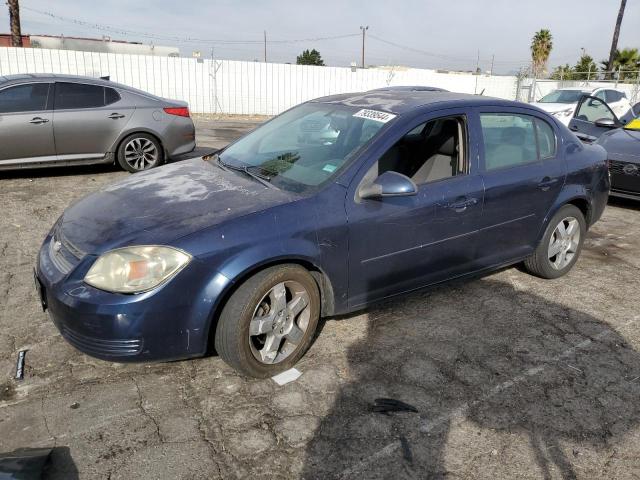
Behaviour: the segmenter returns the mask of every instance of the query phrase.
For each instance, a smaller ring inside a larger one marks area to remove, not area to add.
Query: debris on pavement
[[[370,408],[374,412],[386,414],[390,412],[409,412],[418,413],[418,410],[413,406],[404,402],[395,399],[387,398],[376,398],[374,405]]]
[[[295,368],[290,369],[285,371],[272,377],[272,378],[277,384],[281,386],[296,380],[303,374]]]

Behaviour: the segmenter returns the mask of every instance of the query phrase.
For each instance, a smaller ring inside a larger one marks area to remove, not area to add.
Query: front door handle
[[[113,119],[117,119],[124,118],[125,116],[125,115],[114,112],[108,116],[108,118]]]
[[[560,180],[557,178],[544,177],[541,182],[538,183],[538,187],[543,191],[547,191],[555,184]]]
[[[579,130],[577,126],[576,125],[573,125],[569,126],[569,129],[572,131],[577,131]]]
[[[470,206],[476,205],[478,202],[478,198],[468,198],[464,197],[454,202],[448,204],[447,207],[454,210],[454,211],[459,213],[464,211]]]
[[[29,121],[29,123],[39,125],[37,124],[41,124],[49,122],[49,120],[41,117],[35,117]]]

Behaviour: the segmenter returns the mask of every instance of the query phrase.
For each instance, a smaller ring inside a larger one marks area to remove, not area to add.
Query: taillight
[[[185,117],[190,117],[190,113],[188,107],[166,107],[163,109],[167,114]]]

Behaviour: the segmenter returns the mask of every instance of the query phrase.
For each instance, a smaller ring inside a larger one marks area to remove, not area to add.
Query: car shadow
[[[33,178],[50,177],[59,177],[79,175],[93,175],[106,173],[119,172],[124,171],[121,167],[113,163],[107,164],[80,165],[66,166],[58,166],[47,168],[21,169],[0,171],[0,180],[5,179]],[[169,164],[203,156],[219,150],[217,148],[211,147],[202,147],[198,146],[191,152],[177,156],[164,163]]]
[[[445,458],[448,442],[456,425],[465,429],[462,441],[459,434],[454,448],[467,448],[476,454],[483,449],[483,435],[516,434],[539,471],[532,475],[547,479],[556,471],[565,479],[577,478],[575,451],[567,455],[567,445],[607,448],[640,422],[640,353],[631,348],[620,333],[590,315],[550,301],[490,277],[471,282],[450,284],[427,293],[417,293],[384,303],[369,312],[367,335],[348,350],[349,371],[354,379],[343,386],[331,411],[324,418],[307,447],[303,478],[450,478]],[[392,398],[414,406],[419,413],[406,412],[382,413],[372,408],[377,398]],[[459,461],[460,450],[454,450]]]
[[[640,195],[637,200],[629,199],[620,197],[610,196],[608,201],[608,205],[623,208],[636,210],[640,210]]]

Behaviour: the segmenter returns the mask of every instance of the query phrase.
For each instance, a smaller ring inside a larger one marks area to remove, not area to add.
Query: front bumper
[[[205,264],[195,259],[171,280],[152,291],[135,295],[115,294],[96,289],[84,283],[82,279],[95,260],[96,256],[86,255],[75,263],[71,255],[70,270],[64,273],[59,260],[55,260],[51,246],[54,241],[49,234],[40,251],[35,271],[36,283],[39,288],[43,306],[63,337],[77,349],[91,356],[105,360],[121,362],[177,360],[203,355],[207,350],[209,327],[218,302],[229,283],[227,278],[206,268]]]

